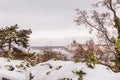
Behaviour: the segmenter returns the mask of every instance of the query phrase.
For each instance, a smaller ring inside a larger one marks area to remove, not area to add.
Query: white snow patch
[[[72,77],[72,80],[78,80],[79,76],[72,72],[75,71],[79,71],[81,70],[86,73],[83,77],[84,80],[120,80],[120,73],[115,73],[111,71],[113,70],[111,70],[107,67],[99,64],[98,63],[94,69],[88,68],[85,63],[75,63],[71,61],[55,61],[51,60],[44,63],[41,63],[32,68],[31,71],[32,75],[34,76],[33,80],[58,80],[64,78],[69,78],[71,79]],[[59,67],[61,66],[61,67],[59,70],[58,67]],[[51,68],[48,66],[52,66]]]
[[[56,60],[58,61],[50,60],[48,61],[43,63],[39,63],[39,64],[33,67],[29,67],[31,68],[26,67],[27,69],[24,70],[20,68],[20,69],[16,67],[16,65],[23,64],[25,66],[26,63],[22,60],[12,60],[8,61],[8,59],[4,58],[0,58],[0,80],[2,80],[3,77],[11,80],[30,80],[30,79],[30,72],[31,74],[33,78],[34,79],[31,79],[32,80],[58,80],[64,78],[68,78],[74,80],[78,80],[79,76],[76,74],[72,72],[83,70],[82,71],[87,74],[83,75],[83,80],[120,80],[120,73],[115,73],[107,67],[103,65],[99,64],[96,64],[95,68],[93,69],[87,67],[86,63],[80,63],[82,62],[76,63],[75,63],[72,61],[64,61]],[[9,71],[5,66],[6,65],[12,65],[15,69],[13,71]]]

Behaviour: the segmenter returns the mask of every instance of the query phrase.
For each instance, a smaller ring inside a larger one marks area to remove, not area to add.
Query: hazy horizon
[[[83,0],[85,1],[77,0],[33,0],[0,0],[0,15],[1,19],[0,23],[0,28],[6,26],[10,26],[15,24],[19,24],[18,25],[21,29],[24,28],[26,29],[31,28],[33,33],[31,34],[30,39],[30,45],[36,46],[43,45],[66,45],[72,42],[74,39],[79,42],[82,43],[89,39],[90,38],[94,36],[89,34],[87,29],[82,26],[81,28],[77,26],[74,22],[75,16],[76,18],[75,9],[78,8],[82,10],[87,10],[91,9],[91,0]]]

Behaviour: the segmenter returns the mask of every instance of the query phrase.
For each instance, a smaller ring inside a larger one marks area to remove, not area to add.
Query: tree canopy
[[[120,0],[98,0],[98,2],[93,4],[93,8],[94,6],[96,8],[93,11],[89,11],[93,13],[90,13],[86,10],[82,10],[76,9],[77,19],[76,17],[75,21],[77,24],[78,25],[84,25],[89,28],[90,31],[88,32],[92,33],[93,31],[93,29],[97,31],[98,33],[97,35],[99,40],[102,39],[105,44],[108,45],[109,48],[112,44],[115,47],[113,52],[115,53],[115,64],[116,64],[115,66],[118,71],[120,71],[120,47],[117,45],[120,45],[120,17],[119,13],[120,5]],[[116,29],[118,34],[115,35],[111,35],[114,33],[111,33],[110,29],[109,31],[109,28],[114,29]],[[103,8],[103,11],[100,12],[100,11],[96,9],[97,8],[98,8],[101,7]],[[117,37],[115,36],[117,35]]]
[[[22,29],[20,30],[17,24],[16,25],[8,27],[2,28],[0,30],[0,50],[2,51],[7,50],[5,51],[10,51],[17,46],[21,46],[25,48],[27,48],[29,45],[28,46],[29,42],[28,44],[29,39],[29,35],[32,33],[31,29]]]

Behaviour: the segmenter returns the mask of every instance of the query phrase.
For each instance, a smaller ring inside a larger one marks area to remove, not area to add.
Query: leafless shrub
[[[66,60],[66,57],[60,52],[58,52],[50,50],[46,50],[45,49],[44,54],[40,54],[36,55],[36,57],[40,62],[44,62],[50,60],[50,59],[61,60]]]

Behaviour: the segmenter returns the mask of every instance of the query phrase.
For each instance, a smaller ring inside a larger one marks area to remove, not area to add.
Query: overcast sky
[[[33,45],[66,45],[70,43],[73,39],[75,39],[79,42],[86,42],[84,41],[88,39],[88,36],[90,36],[86,29],[87,28],[81,28],[77,26],[74,22],[75,17],[76,17],[74,9],[78,8],[82,10],[87,10],[91,9],[91,1],[93,0],[0,0],[0,28],[6,26],[10,26],[16,24],[21,28],[25,28],[26,29],[31,28],[33,32],[30,39],[30,44]]]

